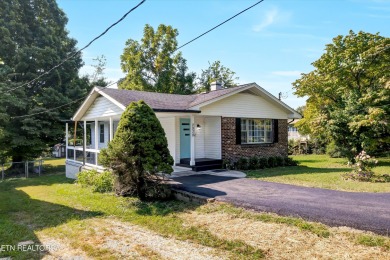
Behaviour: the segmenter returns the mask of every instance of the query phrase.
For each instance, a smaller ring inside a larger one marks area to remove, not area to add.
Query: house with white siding
[[[211,92],[191,95],[183,95],[104,88],[94,88],[73,116],[71,124],[66,123],[66,176],[72,178],[83,168],[90,168],[103,169],[99,162],[99,154],[101,149],[107,147],[108,142],[113,139],[122,113],[131,102],[143,100],[153,109],[165,132],[169,150],[174,160],[174,165],[188,167],[196,171],[214,168],[220,168],[223,160],[236,160],[241,157],[250,157],[287,156],[287,134],[288,120],[301,118],[300,114],[255,83],[224,89],[217,81],[211,84]],[[70,136],[70,127],[81,127],[83,131],[83,146],[78,146],[69,141],[76,136]]]

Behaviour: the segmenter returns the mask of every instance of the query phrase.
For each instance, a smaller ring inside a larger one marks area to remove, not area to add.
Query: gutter
[[[183,109],[185,110],[168,109],[153,109],[154,112],[173,112],[188,113],[201,113],[201,111],[197,110],[187,110]]]

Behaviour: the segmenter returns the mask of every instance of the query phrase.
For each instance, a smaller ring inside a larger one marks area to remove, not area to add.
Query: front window
[[[248,143],[246,144],[259,143],[272,143],[273,139],[273,127],[272,120],[270,119],[241,119],[241,143],[243,144]]]
[[[105,140],[104,129],[104,124],[101,124],[100,127],[100,143],[104,143],[105,142],[104,138]]]

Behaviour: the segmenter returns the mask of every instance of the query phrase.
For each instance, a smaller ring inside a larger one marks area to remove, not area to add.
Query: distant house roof
[[[84,114],[99,95],[104,96],[123,110],[132,102],[142,100],[146,103],[156,112],[187,112],[200,113],[202,107],[240,92],[249,91],[254,94],[261,96],[271,102],[290,112],[291,118],[300,118],[300,115],[296,111],[255,83],[250,83],[244,85],[197,94],[190,95],[168,94],[164,93],[117,89],[95,87],[73,116],[72,120],[80,120]]]

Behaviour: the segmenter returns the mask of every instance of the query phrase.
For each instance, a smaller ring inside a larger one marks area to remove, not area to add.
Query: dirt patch
[[[322,238],[312,233],[284,224],[266,223],[250,219],[236,217],[225,213],[216,212],[204,214],[196,212],[181,214],[181,218],[188,223],[207,229],[213,234],[223,239],[229,240],[236,239],[240,240],[254,247],[262,249],[266,253],[266,257],[270,259],[390,259],[390,252],[378,247],[368,247],[354,244],[347,236],[342,233],[347,230],[344,228],[331,228],[332,234],[329,238]]]
[[[69,226],[66,224],[56,227],[60,229],[55,232],[42,231],[37,234],[42,243],[49,243],[48,234],[51,234],[50,238],[61,244],[61,249],[46,257],[47,258],[59,256],[67,258],[80,258],[84,259],[93,258],[99,258],[103,259],[107,257],[126,259],[223,259],[227,258],[225,253],[218,250],[187,241],[181,241],[173,238],[161,236],[143,228],[111,218],[102,219],[100,218],[95,218],[81,221],[78,226],[73,224]],[[96,253],[93,249],[100,250],[100,253]]]

